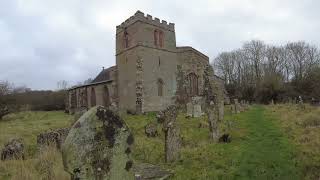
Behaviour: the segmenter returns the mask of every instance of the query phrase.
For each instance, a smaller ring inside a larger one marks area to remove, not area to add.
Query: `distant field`
[[[306,124],[312,124],[318,121],[309,117],[320,117],[320,109],[308,107],[305,111],[297,110],[296,106],[281,105],[277,106],[253,106],[249,111],[236,115],[231,115],[227,107],[225,121],[222,127],[223,131],[231,133],[232,142],[228,144],[221,144],[211,143],[208,136],[208,127],[199,128],[199,123],[207,127],[206,117],[186,119],[183,113],[179,115],[178,120],[181,129],[182,145],[180,161],[170,164],[164,163],[164,136],[159,125],[160,136],[155,138],[147,138],[144,134],[144,127],[148,122],[155,121],[155,114],[151,113],[147,115],[126,116],[125,119],[133,133],[135,137],[135,142],[132,155],[136,162],[147,162],[160,165],[165,168],[173,169],[175,173],[174,179],[300,179],[314,179],[319,176],[320,154],[319,149],[319,127],[310,127]],[[40,156],[35,153],[36,135],[46,129],[66,127],[72,122],[73,117],[60,112],[24,112],[7,116],[4,121],[0,122],[0,146],[10,137],[23,137],[27,145],[30,160],[24,161],[11,161],[0,163],[0,179],[18,179],[22,177],[26,179],[39,179],[50,175],[55,179],[68,179],[68,175],[63,170],[59,152],[51,150]]]

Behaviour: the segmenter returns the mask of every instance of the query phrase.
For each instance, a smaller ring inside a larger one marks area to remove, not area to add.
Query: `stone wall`
[[[184,80],[183,85],[183,89],[186,89],[186,93],[189,94],[190,86],[188,78],[189,73],[193,73],[197,76],[198,80],[198,95],[203,95],[204,80],[203,78],[206,65],[209,64],[209,58],[191,47],[178,47],[177,50],[178,61],[181,68],[181,72],[183,72]]]
[[[69,90],[68,97],[68,107],[69,113],[73,114],[75,112],[79,109],[86,108],[90,108],[96,105],[100,105],[105,106],[109,105],[113,103],[117,104],[117,91],[115,83],[113,81],[109,81],[111,82],[108,82],[77,87],[73,89]],[[92,101],[92,94],[93,90],[91,89],[94,89],[95,95],[95,105]]]
[[[174,96],[176,88],[176,77],[175,79],[177,65],[175,31],[171,23],[170,27],[164,23],[157,23],[150,15],[145,16],[138,11],[135,15],[119,26],[117,27],[116,42],[116,58],[118,70],[119,108],[120,110],[124,111],[128,110],[137,112],[154,111],[158,111],[163,109],[173,103],[172,97]],[[159,42],[155,45],[154,38],[154,31],[161,31],[163,34],[163,46],[159,46]],[[162,96],[159,96],[158,91],[158,84],[159,80],[163,82]],[[128,46],[125,45],[126,38],[128,38]]]

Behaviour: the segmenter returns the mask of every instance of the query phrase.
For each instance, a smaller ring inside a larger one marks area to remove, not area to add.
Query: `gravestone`
[[[299,96],[298,107],[303,110],[305,109],[305,104],[304,106],[303,100],[301,96]]]
[[[176,120],[178,111],[177,107],[174,105],[172,105],[165,109],[167,110],[162,111],[161,115],[164,117],[160,117],[164,119],[163,124],[163,130],[165,133],[165,161],[167,162],[171,162],[175,161],[179,158],[180,144],[180,130],[179,128]]]
[[[201,117],[203,114],[201,110],[201,105],[197,104],[194,105],[193,113],[193,117],[198,118],[196,117]]]
[[[274,105],[274,101],[275,100],[271,99],[270,105]]]
[[[222,122],[224,118],[224,101],[220,101],[218,104],[218,121]]]
[[[130,157],[131,150],[131,146],[133,143],[133,136],[125,122],[117,115],[112,111],[101,106],[97,106],[92,108],[83,115],[72,127],[62,147],[62,153],[64,168],[71,176],[71,179],[85,179],[92,180],[96,179],[103,180],[120,180],[135,179],[131,169],[133,162]]]
[[[37,144],[39,149],[41,149],[46,146],[55,146],[57,149],[61,149],[61,147],[69,132],[70,128],[61,128],[59,129],[53,130],[48,132],[40,133],[37,137]]]
[[[23,139],[11,139],[8,143],[7,142],[1,152],[1,160],[9,160],[20,159],[24,159],[24,146],[22,140]]]
[[[10,113],[8,108],[6,106],[2,107],[0,105],[0,120],[6,115]]]
[[[88,109],[86,107],[82,107],[80,108],[76,108],[74,112],[74,122],[76,122]]]
[[[145,126],[145,133],[147,136],[148,137],[154,137],[158,136],[157,125],[157,123],[153,122],[151,122]]]
[[[234,99],[234,105],[235,113],[238,113],[236,114],[240,113],[240,105],[238,101],[238,99]]]
[[[189,103],[187,103],[186,107],[187,105],[187,116],[189,117],[193,117],[193,105],[190,101]]]
[[[219,133],[218,122],[219,121],[217,111],[213,102],[212,100],[207,108],[207,112],[209,128],[210,136],[211,140],[215,141],[213,142],[218,142],[219,137]]]
[[[235,105],[233,104],[231,104],[231,112],[232,114],[236,114],[235,107]]]

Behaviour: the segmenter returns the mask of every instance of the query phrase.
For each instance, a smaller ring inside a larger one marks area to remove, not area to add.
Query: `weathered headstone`
[[[298,107],[303,110],[305,109],[305,104],[304,106],[303,100],[301,96],[299,96]]]
[[[150,123],[145,126],[145,133],[147,136],[148,137],[154,137],[158,136],[157,125],[157,123],[153,122]]]
[[[210,138],[215,142],[217,142],[219,137],[218,119],[219,118],[217,112],[217,111],[213,102],[211,101],[208,107],[207,108],[207,113],[209,126]]]
[[[221,121],[219,122],[223,121],[224,117],[224,101],[220,101],[218,104],[218,121]]]
[[[176,106],[175,105],[171,105],[165,110],[161,113],[163,117],[162,117],[164,120],[163,125],[163,129],[165,133],[165,161],[167,162],[171,162],[175,161],[179,158],[180,146],[181,141],[180,138],[180,130],[179,128],[176,120],[178,111]]]
[[[110,110],[100,106],[92,108],[83,115],[72,127],[62,147],[62,154],[64,167],[67,172],[71,174],[71,179],[79,179],[120,180],[134,179],[134,175],[131,171],[131,167],[133,166],[133,162],[130,157],[131,149],[130,147],[133,143],[133,136],[125,122],[120,117]]]
[[[234,103],[233,105],[232,103],[230,107],[231,107],[231,112],[232,114],[236,114],[235,107]]]
[[[38,146],[40,149],[46,146],[51,146],[51,145],[56,147],[57,149],[61,149],[61,147],[67,136],[69,132],[70,128],[62,128],[51,131],[42,133],[40,133],[37,137],[37,142]]]
[[[24,146],[22,140],[23,139],[13,139],[6,143],[5,145],[1,152],[1,160],[9,160],[20,159],[24,159]]]
[[[274,101],[275,100],[271,99],[270,105],[274,105]]]
[[[195,118],[200,117],[201,117],[203,113],[202,113],[201,109],[201,105],[199,104],[195,104],[194,106],[193,117],[197,117]]]
[[[10,113],[8,108],[6,106],[2,107],[0,105],[0,121],[2,118],[3,117],[8,114]]]
[[[238,113],[236,114],[240,113],[240,105],[238,101],[238,99],[234,99],[234,103],[235,113]]]
[[[86,107],[82,107],[80,108],[76,108],[74,112],[74,122],[76,122],[88,109]]]
[[[190,101],[189,103],[187,103],[186,107],[187,105],[187,116],[189,117],[193,117],[193,105]]]

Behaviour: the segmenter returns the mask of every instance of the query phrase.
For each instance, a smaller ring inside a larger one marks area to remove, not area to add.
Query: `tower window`
[[[164,84],[162,79],[158,79],[157,86],[158,84],[158,96],[163,96],[163,86]]]
[[[159,45],[162,49],[163,45],[163,37],[164,39],[163,35],[163,31],[160,31],[159,34]]]
[[[158,30],[154,30],[154,45],[157,46],[158,46]]]
[[[129,37],[126,27],[124,30],[124,47],[127,48],[129,47]]]
[[[160,68],[161,63],[160,56],[158,58],[158,65]]]

